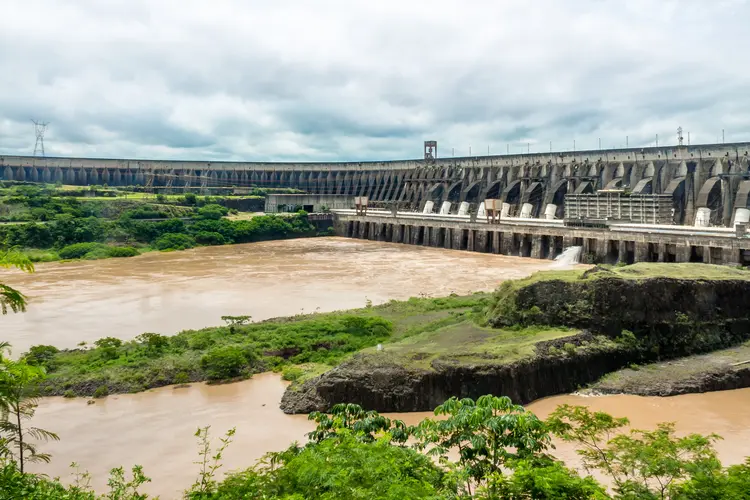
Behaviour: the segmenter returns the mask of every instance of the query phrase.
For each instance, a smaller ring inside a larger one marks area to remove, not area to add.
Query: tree
[[[361,406],[354,404],[338,404],[333,406],[330,413],[314,412],[309,414],[308,419],[317,422],[316,429],[307,435],[311,441],[318,442],[337,437],[344,433],[351,435],[364,442],[373,442],[388,431],[391,441],[402,444],[410,437],[410,431],[401,420],[392,420],[373,411],[366,411]]]
[[[3,448],[0,453],[8,455],[16,461],[20,470],[23,474],[25,462],[50,461],[50,455],[38,452],[36,445],[27,438],[31,438],[37,441],[58,440],[57,434],[35,427],[25,427],[24,421],[31,419],[34,415],[38,400],[36,386],[44,377],[45,373],[43,367],[30,365],[24,360],[14,361],[6,357],[0,357],[0,435],[2,439]]]
[[[13,312],[23,312],[26,308],[26,297],[20,292],[11,287],[0,282],[0,312],[4,315],[10,310]],[[9,250],[0,250],[0,267],[6,268],[15,267],[27,272],[33,272],[34,268],[30,260],[20,252],[11,249]]]
[[[435,409],[435,416],[446,415],[447,419],[435,421],[427,418],[416,427],[415,434],[419,441],[418,449],[428,449],[429,454],[439,456],[444,463],[448,461],[448,451],[453,449],[459,452],[458,466],[466,474],[465,488],[470,495],[475,485],[484,485],[491,475],[503,474],[502,468],[514,461],[542,456],[550,443],[550,437],[543,421],[519,405],[514,405],[508,397],[496,397],[487,395],[478,398],[476,402],[469,398],[463,399],[451,398]]]
[[[700,478],[715,477],[723,472],[712,444],[721,437],[714,434],[706,436],[695,434],[679,437],[675,436],[674,423],[659,423],[654,431],[632,429],[629,433],[623,433],[621,429],[629,423],[626,418],[615,418],[603,412],[591,412],[587,407],[562,405],[549,416],[547,423],[552,432],[564,440],[575,443],[582,447],[577,450],[587,471],[597,469],[612,478],[615,490],[621,498],[646,499],[676,499],[681,497],[677,493],[685,482],[693,482]]]

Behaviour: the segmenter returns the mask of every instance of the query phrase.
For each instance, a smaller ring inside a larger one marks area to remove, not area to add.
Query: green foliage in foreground
[[[25,311],[26,305],[26,297],[19,291],[11,287],[0,282],[0,314],[5,315],[9,311],[16,312]],[[4,250],[0,249],[0,268],[7,268],[14,267],[26,272],[33,272],[34,266],[27,257],[20,253],[12,250]]]
[[[306,445],[292,444],[287,450],[267,454],[255,466],[218,478],[225,450],[230,446],[235,430],[231,429],[212,450],[208,426],[195,432],[199,442],[199,476],[183,496],[187,500],[423,499],[442,500],[650,500],[747,499],[750,494],[750,461],[723,469],[712,445],[717,437],[696,435],[676,436],[672,424],[660,424],[655,431],[627,430],[628,421],[582,407],[561,406],[545,421],[506,398],[486,395],[476,400],[451,398],[434,411],[440,419],[426,419],[412,427],[353,405],[337,405],[329,412],[309,415],[318,424]],[[139,466],[133,467],[133,479],[127,480],[121,467],[110,472],[110,492],[97,497],[88,486],[90,476],[75,469],[71,487],[40,476],[21,473],[12,460],[0,460],[0,499],[13,498],[92,500],[97,499],[143,500],[149,497],[138,490],[149,480]],[[585,476],[549,455],[552,437],[574,443],[583,460]],[[596,472],[610,484],[609,489],[593,478],[589,473]]]

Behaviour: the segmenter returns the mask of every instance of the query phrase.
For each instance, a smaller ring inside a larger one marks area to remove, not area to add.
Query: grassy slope
[[[620,267],[603,265],[597,266],[604,272],[595,272],[585,276],[586,270],[560,270],[540,271],[527,278],[515,281],[518,286],[522,286],[540,281],[551,280],[573,281],[584,280],[590,280],[609,277],[615,277],[626,279],[668,278],[679,279],[709,279],[713,280],[750,279],[750,272],[746,270],[725,266],[697,263],[672,263],[668,264],[652,263],[637,263],[632,265]]]
[[[358,362],[380,364],[395,364],[424,369],[430,369],[434,361],[441,361],[455,363],[478,364],[487,363],[500,364],[509,363],[533,356],[535,352],[534,347],[537,342],[571,336],[580,333],[576,330],[560,328],[494,329],[482,327],[464,316],[455,316],[463,321],[434,330],[427,331],[384,346],[383,352],[370,348],[363,350]]]

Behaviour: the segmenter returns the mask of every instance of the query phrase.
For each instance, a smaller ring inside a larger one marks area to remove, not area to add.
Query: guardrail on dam
[[[747,208],[750,201],[749,143],[619,149],[518,155],[484,156],[374,162],[302,163],[225,162],[0,156],[0,180],[59,182],[70,184],[148,185],[160,188],[186,188],[222,186],[296,187],[309,193],[366,196],[372,201],[398,201],[402,206],[420,210],[427,201],[478,204],[486,198],[497,199],[514,207],[531,205],[531,217],[542,217],[542,211],[551,205],[557,208],[557,218],[562,218],[565,195],[590,193],[601,189],[626,188],[634,194],[665,194],[672,197],[676,224],[692,224],[698,208],[710,209],[714,223],[730,226],[737,208]]]

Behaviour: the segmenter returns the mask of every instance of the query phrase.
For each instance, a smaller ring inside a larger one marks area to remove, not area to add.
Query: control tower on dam
[[[449,201],[455,213],[464,201],[475,210],[486,199],[493,199],[508,206],[511,214],[525,210],[529,218],[544,218],[545,214],[563,219],[566,195],[581,195],[607,190],[622,189],[633,195],[665,195],[671,200],[676,224],[692,225],[701,208],[710,211],[712,223],[731,226],[738,209],[750,209],[750,143],[673,146],[510,155],[440,158],[427,147],[436,143],[427,141],[424,159],[385,161],[310,163],[233,162],[75,158],[19,156],[0,156],[0,180],[51,182],[79,185],[138,185],[173,190],[227,186],[290,187],[314,194],[331,194],[367,197],[370,203],[397,202],[402,209],[422,211],[428,202],[439,208]]]

